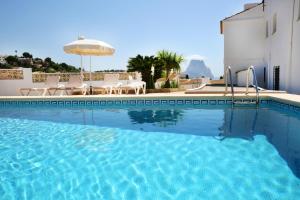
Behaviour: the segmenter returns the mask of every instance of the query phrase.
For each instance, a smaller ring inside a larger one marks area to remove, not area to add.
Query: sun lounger
[[[125,84],[121,85],[121,94],[123,89],[127,95],[129,90],[134,90],[135,94],[138,95],[140,90],[142,89],[143,94],[147,93],[146,92],[146,84],[145,82],[141,80],[141,77],[137,75],[137,79],[133,79],[133,78],[130,74],[128,79],[127,84]]]
[[[102,84],[99,86],[93,86],[93,90],[103,89],[105,92],[106,93],[111,95],[114,90],[115,95],[116,94],[120,94],[121,90],[120,91],[122,83],[120,83],[119,78],[119,74],[104,74],[104,79],[103,84]]]
[[[32,92],[36,92],[39,94],[37,95],[45,96],[47,92],[50,96],[55,94],[57,91],[58,90],[63,86],[59,84],[59,82],[60,76],[47,76],[44,87],[38,88],[20,88],[19,91],[22,96],[29,96]],[[53,91],[52,93],[50,92]]]
[[[82,95],[86,95],[87,89],[87,84],[84,83],[82,75],[70,75],[70,77],[68,83],[64,85],[63,89],[67,95],[71,95],[75,92],[79,92],[78,91],[82,93]]]

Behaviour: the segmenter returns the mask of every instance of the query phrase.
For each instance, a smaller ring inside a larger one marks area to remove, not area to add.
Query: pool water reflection
[[[33,196],[39,191],[48,191],[54,197],[61,198],[56,187],[59,182],[62,192],[67,198],[91,198],[110,199],[119,198],[119,193],[130,199],[138,197],[145,199],[151,199],[155,193],[157,199],[182,199],[184,194],[186,198],[198,199],[199,195],[205,199],[221,199],[220,192],[229,198],[244,198],[248,196],[247,191],[252,194],[256,194],[253,199],[277,198],[294,199],[300,196],[300,115],[269,105],[263,105],[258,108],[252,107],[233,108],[229,106],[199,106],[187,107],[183,106],[131,107],[75,107],[71,108],[49,107],[6,107],[0,108],[0,153],[2,160],[0,167],[0,180],[5,185],[0,185],[0,193],[4,196],[15,194],[16,199],[22,199],[25,190]],[[49,188],[42,188],[36,185],[46,182]],[[50,173],[55,178],[51,181],[46,181]],[[84,170],[86,179],[80,176]],[[21,183],[29,184],[28,188]],[[78,191],[74,192],[77,187]]]

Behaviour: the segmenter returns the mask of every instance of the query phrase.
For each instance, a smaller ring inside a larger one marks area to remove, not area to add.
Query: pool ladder
[[[231,89],[231,96],[232,102],[234,105],[234,89],[233,85],[232,74],[231,68],[232,67],[228,66],[225,72],[225,94],[228,94],[228,74],[229,76],[230,83]]]
[[[256,97],[255,102],[245,102],[235,101],[234,96],[234,89],[232,77],[232,71],[230,66],[228,66],[225,72],[225,94],[228,94],[228,77],[229,75],[229,79],[231,88],[231,95],[232,103],[233,105],[238,104],[254,104],[258,105],[259,103],[259,91],[258,86],[257,79],[254,67],[252,66],[251,66],[247,69],[246,90],[246,96],[249,92],[249,87],[250,73],[252,72],[253,77],[254,79],[255,85],[253,85],[255,88],[256,93]]]

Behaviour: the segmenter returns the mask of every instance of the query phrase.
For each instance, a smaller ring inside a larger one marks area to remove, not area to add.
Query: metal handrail
[[[232,101],[233,105],[234,103],[234,91],[232,77],[232,73],[231,68],[232,67],[228,66],[225,72],[225,93],[228,94],[228,73],[229,75],[231,87]]]
[[[252,66],[250,66],[247,71],[247,77],[246,90],[246,94],[250,93],[249,92],[249,83],[250,75],[250,71],[252,71],[253,76],[255,84],[256,85],[252,85],[255,87],[256,93],[256,104],[259,104],[259,93],[257,79],[254,67]]]

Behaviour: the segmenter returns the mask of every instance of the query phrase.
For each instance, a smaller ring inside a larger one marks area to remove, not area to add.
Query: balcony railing
[[[21,69],[0,69],[0,80],[19,80],[24,79],[23,70]]]

